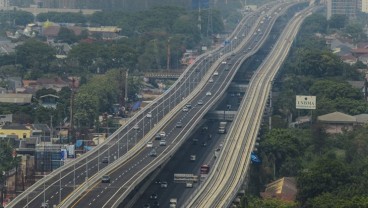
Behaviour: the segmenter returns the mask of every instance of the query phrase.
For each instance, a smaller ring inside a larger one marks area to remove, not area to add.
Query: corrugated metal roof
[[[348,115],[340,112],[332,112],[334,113],[327,114],[320,116],[318,116],[318,121],[326,123],[356,123],[357,121],[357,119],[353,116]]]
[[[8,93],[6,94],[0,94],[0,103],[9,103],[26,104],[31,103],[32,95],[33,94],[22,94]]]
[[[368,114],[358,114],[360,115],[355,115],[355,117],[358,123],[368,123]]]

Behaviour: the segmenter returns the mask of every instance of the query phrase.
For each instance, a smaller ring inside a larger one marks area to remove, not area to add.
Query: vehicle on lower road
[[[104,183],[110,183],[110,176],[108,175],[104,175],[103,177],[102,175],[101,182]]]

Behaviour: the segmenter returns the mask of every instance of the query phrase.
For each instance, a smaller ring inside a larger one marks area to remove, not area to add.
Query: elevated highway
[[[311,13],[313,6],[311,6],[301,12],[296,14],[289,23],[271,52],[267,58],[257,70],[252,78],[245,96],[242,102],[237,115],[230,130],[222,151],[213,169],[205,183],[193,194],[190,201],[186,203],[183,207],[228,207],[235,196],[247,173],[250,162],[250,156],[254,146],[264,111],[269,95],[272,86],[272,82],[289,51],[292,43],[304,19]]]
[[[165,160],[177,149],[188,134],[203,115],[218,99],[234,75],[236,69],[240,62],[234,61],[240,58],[231,54],[231,50],[235,48],[236,53],[242,52],[252,54],[257,48],[267,34],[266,30],[272,23],[272,19],[262,26],[264,33],[256,35],[252,35],[257,27],[261,28],[259,15],[268,11],[275,12],[291,4],[284,3],[277,7],[273,7],[276,3],[272,3],[260,8],[256,13],[244,17],[230,38],[232,43],[223,48],[203,54],[191,65],[185,71],[174,85],[164,94],[151,103],[139,113],[132,117],[128,123],[117,130],[104,143],[72,162],[54,171],[25,191],[6,207],[40,207],[43,202],[48,203],[50,207],[56,205],[63,207],[84,207],[88,206],[109,207],[115,207],[144,177]],[[161,147],[155,144],[154,148],[157,152],[157,158],[147,156],[150,150],[146,147],[146,142],[153,139],[155,134],[162,130],[166,131],[167,147]],[[101,186],[100,181],[101,175],[109,174],[114,182],[109,185]],[[180,111],[187,102],[193,103],[193,108],[186,113]],[[178,119],[184,123],[183,128],[178,129],[173,126]],[[101,161],[106,157],[110,160],[107,165]],[[212,76],[214,70],[218,70],[219,76]],[[200,99],[203,101],[204,105],[195,105]],[[229,64],[220,64],[226,58]],[[211,78],[215,79],[213,83],[206,82]],[[150,111],[151,117],[146,116]],[[256,22],[256,26],[250,27]],[[212,95],[206,95],[208,91]]]
[[[88,207],[92,206],[105,207],[117,207],[122,200],[150,173],[171,157],[193,130],[203,117],[219,99],[223,94],[231,82],[237,70],[244,59],[257,51],[265,39],[278,15],[274,13],[281,13],[293,4],[286,3],[268,9],[259,17],[258,22],[252,29],[243,41],[238,38],[234,40],[241,41],[235,49],[216,61],[205,75],[201,77],[201,81],[196,88],[190,90],[193,92],[179,104],[175,106],[173,113],[168,120],[165,120],[165,125],[160,130],[166,131],[166,136],[167,146],[159,146],[159,142],[153,140],[154,133],[159,131],[155,129],[147,135],[148,139],[143,139],[140,150],[132,157],[116,166],[112,166],[94,176],[91,180],[91,184],[86,183],[63,202],[61,207]],[[105,174],[109,174],[113,182],[110,184],[104,184],[100,183],[100,177]],[[198,70],[192,80],[197,82],[203,70]],[[181,111],[182,107],[190,102],[192,107],[187,111]],[[153,148],[149,148],[145,148],[145,143],[149,140],[153,141]],[[150,153],[154,149],[157,154],[157,157],[150,157]],[[184,125],[180,128],[176,127],[176,122],[180,122]],[[169,97],[165,106],[172,105]],[[264,32],[254,33],[259,30]],[[213,82],[207,81],[212,78]],[[200,99],[203,104],[199,104]],[[263,18],[267,16],[270,18]]]

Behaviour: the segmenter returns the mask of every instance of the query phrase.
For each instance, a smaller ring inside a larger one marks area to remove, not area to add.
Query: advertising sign
[[[316,109],[316,96],[309,96],[297,95],[296,98],[296,109]]]

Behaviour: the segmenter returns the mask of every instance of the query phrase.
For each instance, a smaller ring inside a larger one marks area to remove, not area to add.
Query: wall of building
[[[332,15],[345,15],[351,19],[357,18],[356,17],[357,10],[358,4],[358,0],[328,0],[327,3],[327,19],[330,19]]]
[[[0,135],[16,135],[19,139],[30,138],[32,133],[32,130],[24,130],[8,129],[0,129]]]

